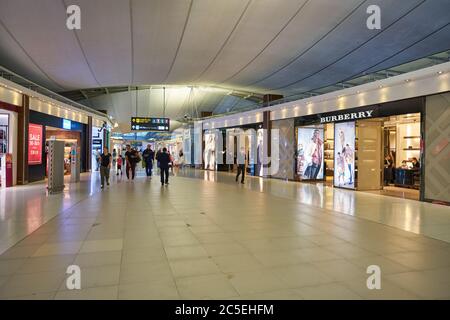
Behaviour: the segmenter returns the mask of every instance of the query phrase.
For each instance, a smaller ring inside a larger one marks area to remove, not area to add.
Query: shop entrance
[[[9,115],[0,113],[0,159],[5,154],[9,152]],[[1,165],[2,165],[0,160],[0,175],[1,175]],[[1,180],[2,182],[1,176],[0,177],[0,187],[1,185]]]
[[[71,131],[53,127],[47,126],[46,129],[46,150],[47,148],[49,140],[55,140],[64,141],[65,145],[64,152],[64,174],[68,176],[71,172],[71,149],[74,144],[79,148],[81,147],[81,133],[77,131]],[[47,170],[46,173],[47,176]]]
[[[420,195],[421,173],[421,118],[420,113],[414,113],[387,117],[379,119],[374,119],[382,124],[381,137],[382,157],[381,161],[382,175],[381,183],[382,187],[379,193],[387,195],[418,200]],[[368,120],[362,121],[368,123]]]

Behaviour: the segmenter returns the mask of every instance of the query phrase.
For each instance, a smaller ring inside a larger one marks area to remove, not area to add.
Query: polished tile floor
[[[110,186],[101,192],[97,174],[84,175],[81,183],[70,185],[63,194],[48,196],[42,183],[0,191],[0,243],[4,251],[0,256],[0,299],[450,299],[450,208],[415,201],[283,181],[248,178],[245,185],[235,183],[232,174],[187,170],[173,177],[169,186],[161,187],[157,178],[150,180],[140,176],[133,182],[114,178]],[[366,285],[367,277],[366,270],[369,265],[380,265],[382,275],[381,290],[369,290]],[[81,290],[68,290],[66,286],[68,265],[78,265],[81,269]]]

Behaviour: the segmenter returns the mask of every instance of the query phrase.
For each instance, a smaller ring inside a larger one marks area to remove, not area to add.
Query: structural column
[[[92,120],[92,116],[88,116],[88,121],[85,140],[86,147],[86,151],[85,162],[86,172],[87,172],[91,171],[92,167],[91,168],[92,160],[92,130],[92,125],[93,121]]]
[[[270,159],[271,155],[271,132],[272,126],[270,118],[270,111],[264,111],[263,114],[263,129],[266,129],[267,133],[267,155]],[[271,94],[267,94],[263,96],[263,107],[267,107],[270,106],[270,102],[281,99],[284,97],[281,95]],[[264,167],[269,168],[270,168],[271,163],[269,161],[269,164],[265,164]]]
[[[29,117],[29,96],[23,94],[22,99],[22,107],[18,111],[18,132],[17,149],[18,147],[17,156],[17,184],[22,185],[28,184],[28,139]]]

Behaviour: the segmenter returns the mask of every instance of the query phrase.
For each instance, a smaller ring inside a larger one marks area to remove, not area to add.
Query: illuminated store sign
[[[66,119],[63,119],[63,125],[62,123],[63,129],[70,130],[71,130],[71,121]]]
[[[366,111],[354,112],[335,115],[330,116],[320,117],[320,123],[328,123],[332,122],[345,121],[359,119],[369,118],[373,117],[373,111],[375,110],[368,110]]]

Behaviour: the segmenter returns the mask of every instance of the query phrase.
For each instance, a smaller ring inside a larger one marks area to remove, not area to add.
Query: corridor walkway
[[[450,208],[401,199],[325,188],[313,185],[249,178],[245,185],[235,184],[230,174],[189,170],[171,179],[169,187],[161,187],[157,178],[150,180],[140,176],[133,182],[115,178],[110,187],[100,192],[98,175],[84,175],[82,183],[71,185],[62,195],[46,196],[43,183],[0,191],[0,233],[3,252],[0,256],[0,299],[16,298],[33,299],[287,299],[439,299],[450,298]],[[78,265],[81,269],[81,290],[66,290],[66,270],[69,265]],[[368,290],[366,268],[370,265],[379,265],[382,273],[382,290]]]

